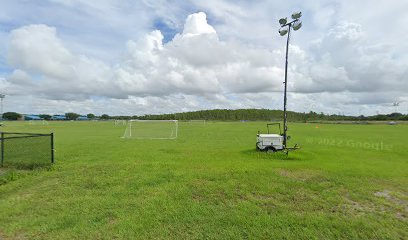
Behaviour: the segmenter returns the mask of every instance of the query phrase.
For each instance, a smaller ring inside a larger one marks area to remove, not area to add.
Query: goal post
[[[129,120],[124,134],[122,138],[135,139],[176,139],[178,134],[178,120]]]

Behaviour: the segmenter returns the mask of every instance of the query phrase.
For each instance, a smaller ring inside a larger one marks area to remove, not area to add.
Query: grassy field
[[[278,239],[408,239],[408,125],[376,125],[290,124],[291,144],[298,143],[303,148],[288,155],[255,152],[255,138],[257,131],[265,129],[265,123],[256,122],[235,122],[179,123],[179,137],[175,140],[143,140],[121,139],[126,126],[115,126],[113,122],[50,122],[49,125],[31,125],[20,123],[3,127],[3,131],[55,132],[56,150],[56,164],[50,169],[18,170],[0,168],[0,239]]]

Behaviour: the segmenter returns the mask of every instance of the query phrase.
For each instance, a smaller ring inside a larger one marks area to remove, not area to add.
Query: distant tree
[[[53,117],[51,115],[45,114],[40,114],[39,117],[45,120],[49,120]]]
[[[3,114],[3,118],[7,120],[17,120],[22,117],[22,115],[18,113],[14,112],[6,112]]]
[[[71,112],[69,113],[65,113],[65,118],[66,116],[67,120],[76,120],[80,115],[76,113]]]
[[[365,120],[367,118],[363,115],[359,115],[361,116],[358,116],[358,120]]]
[[[110,116],[106,114],[102,114],[104,115],[101,115],[101,119],[105,119],[105,120],[110,118]]]
[[[95,118],[95,115],[91,113],[89,113],[88,115],[87,113],[87,118],[91,119]]]
[[[403,114],[395,112],[387,115],[390,120],[399,120],[403,115]]]

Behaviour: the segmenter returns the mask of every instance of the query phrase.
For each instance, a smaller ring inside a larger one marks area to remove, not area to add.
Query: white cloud
[[[30,75],[24,71],[23,71],[19,69],[15,69],[12,74],[8,77],[8,82],[9,80],[10,84],[30,86],[33,85],[33,81]]]
[[[224,42],[219,40],[215,30],[208,24],[204,13],[197,13],[187,17],[183,33],[176,35],[170,43],[163,44],[163,37],[159,31],[154,31],[136,42],[128,41],[128,54],[126,59],[116,67],[116,78],[123,91],[130,95],[148,95],[165,96],[180,93],[202,95],[211,93],[218,94],[277,90],[276,86],[271,79],[278,79],[282,71],[277,67],[268,64],[275,61],[275,57],[263,49],[256,49],[241,44]]]
[[[184,27],[182,35],[184,37],[190,37],[205,34],[214,34],[215,36],[216,32],[215,29],[207,23],[207,18],[205,13],[201,12],[194,14],[187,17]]]
[[[0,83],[0,90],[21,98],[41,99],[42,104],[20,107],[26,111],[54,111],[68,106],[103,112],[104,107],[110,106],[114,110],[104,110],[111,113],[135,114],[216,108],[260,107],[267,108],[281,108],[284,59],[284,38],[280,39],[276,33],[277,27],[271,23],[291,10],[274,1],[252,3],[221,1],[202,1],[188,2],[186,6],[178,2],[171,4],[165,1],[143,1],[139,4],[124,1],[119,4],[104,0],[98,6],[82,1],[55,0],[51,1],[56,13],[73,19],[72,23],[66,19],[52,24],[55,19],[47,16],[48,24],[35,24],[32,15],[27,21],[34,24],[17,24],[5,41],[8,48],[8,63],[12,71],[3,75],[4,79]],[[293,35],[289,58],[289,87],[291,108],[298,111],[309,110],[335,112],[345,109],[351,113],[357,114],[356,104],[372,113],[378,109],[387,110],[390,101],[405,100],[408,87],[406,79],[408,68],[404,55],[407,49],[406,45],[396,46],[394,41],[373,33],[374,15],[363,11],[361,19],[348,13],[353,11],[344,2],[333,1],[323,4],[302,3],[299,7],[304,9],[304,28]],[[147,26],[157,19],[180,33],[167,42],[160,30],[146,31]],[[187,16],[188,8],[204,9],[209,15],[201,12]],[[140,24],[132,24],[139,19],[131,18],[135,12],[139,13]],[[4,20],[11,19],[11,15],[5,12],[0,18]],[[397,20],[398,26],[403,26],[406,17]],[[7,3],[4,7],[10,10],[12,3]],[[393,7],[379,4],[389,11]],[[327,21],[320,21],[323,16],[328,17]],[[145,10],[154,8],[154,14]],[[70,31],[81,34],[70,35]],[[93,33],[85,34],[89,29]],[[110,31],[114,37],[109,37]],[[33,9],[38,11],[37,5]]]
[[[94,95],[92,94],[110,96],[106,90],[111,86],[109,78],[112,74],[109,66],[98,60],[89,58],[83,55],[76,55],[69,51],[58,37],[56,33],[56,29],[45,25],[28,25],[12,31],[10,36],[10,46],[8,58],[10,65],[17,69],[12,75],[7,78],[12,85],[10,91],[12,91],[14,85],[20,86],[24,85],[27,91],[22,94],[34,94],[43,96],[52,99],[67,99],[84,98]],[[26,75],[31,73],[33,76],[29,85],[27,82],[29,78],[28,76],[20,76],[24,73]]]
[[[11,35],[9,57],[8,55],[9,62],[12,67],[25,69],[29,71],[34,71],[51,77],[62,78],[70,77],[70,72],[73,70],[66,66],[72,66],[75,60],[71,53],[65,48],[60,40],[56,36],[56,29],[45,25],[30,25],[12,31]]]

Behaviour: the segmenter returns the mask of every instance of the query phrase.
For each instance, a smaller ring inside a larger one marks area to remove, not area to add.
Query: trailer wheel
[[[265,150],[269,153],[273,153],[277,151],[274,147],[269,147]]]
[[[256,151],[261,151],[261,150],[258,146],[258,141],[256,144]]]

